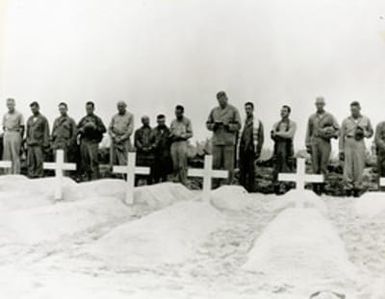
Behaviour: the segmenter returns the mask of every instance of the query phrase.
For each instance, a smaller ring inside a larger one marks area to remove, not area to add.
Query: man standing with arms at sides
[[[262,122],[254,117],[254,104],[251,102],[247,102],[245,105],[246,118],[244,127],[241,135],[239,156],[240,162],[240,184],[249,192],[255,192],[255,183],[256,161],[259,159],[264,141],[264,131]]]
[[[353,194],[354,197],[358,197],[363,187],[363,176],[366,160],[366,147],[364,138],[369,138],[373,136],[373,131],[371,123],[368,117],[362,115],[360,103],[355,101],[350,104],[351,110],[351,115],[343,121],[341,128],[341,133],[339,145],[340,151],[340,160],[344,162],[344,177],[346,194],[349,196]]]
[[[24,122],[24,118],[22,114],[15,110],[15,100],[12,98],[8,98],[6,104],[7,104],[8,112],[4,115],[3,120],[3,128],[4,132],[3,143],[3,160],[12,161],[12,169],[7,171],[7,173],[12,174],[20,174],[21,167],[20,163],[21,145],[24,134],[25,127]]]
[[[274,142],[274,146],[273,159],[274,163],[273,170],[273,179],[274,183],[275,193],[280,194],[286,191],[281,189],[287,184],[278,182],[278,173],[289,173],[293,171],[293,165],[294,149],[293,142],[297,126],[295,122],[290,119],[291,109],[288,105],[284,105],[281,110],[281,120],[274,124],[271,133],[271,137]]]
[[[48,121],[45,116],[40,113],[40,105],[36,102],[32,102],[30,106],[32,113],[27,122],[27,131],[26,135],[27,151],[28,175],[31,178],[42,178],[44,174],[43,165],[45,152],[49,149],[49,125]]]
[[[127,111],[127,104],[121,100],[117,105],[118,113],[112,117],[109,127],[108,131],[111,138],[111,166],[116,165],[127,165],[128,152],[132,150],[131,138],[134,128],[134,119],[133,114]]]
[[[228,103],[228,97],[224,91],[217,92],[217,98],[219,106],[214,108],[210,113],[206,125],[208,130],[213,132],[212,144],[213,146],[213,164],[214,169],[221,169],[229,171],[228,185],[232,183],[234,175],[235,157],[235,153],[237,142],[236,138],[238,133],[241,128],[241,118],[238,109]]]
[[[87,180],[94,180],[99,178],[99,162],[98,155],[99,143],[103,140],[103,135],[106,131],[106,128],[101,119],[101,118],[94,114],[95,108],[95,104],[90,101],[86,103],[86,115],[80,121],[78,125],[78,132],[80,144],[81,165],[83,174]]]
[[[148,116],[144,116],[141,118],[142,126],[135,131],[135,146],[137,154],[137,162],[136,160],[138,166],[151,167],[154,161],[153,147],[152,136],[152,129],[150,126],[150,119]],[[152,180],[151,176],[147,176],[147,183],[148,185],[152,184]],[[141,176],[137,176],[138,180]]]
[[[378,174],[379,180],[385,177],[385,120],[377,125],[375,133],[375,140],[374,140],[376,148],[377,156],[377,162]],[[385,191],[385,186],[381,187],[380,185],[380,191]]]
[[[331,114],[325,111],[325,101],[323,97],[317,97],[315,103],[316,109],[316,113],[310,116],[308,123],[305,143],[306,143],[307,152],[311,154],[312,160],[313,174],[322,174],[326,177],[328,171],[327,167],[330,159],[331,149],[331,138],[338,138],[339,132],[339,125],[334,116]],[[324,191],[324,183],[320,184],[314,184],[314,191],[320,196]]]
[[[68,115],[68,107],[66,103],[63,102],[58,105],[60,116],[55,119],[53,126],[51,138],[52,142],[52,148],[56,153],[56,150],[61,149],[64,151],[64,157],[66,161],[70,161],[70,155],[74,153],[74,149],[76,145],[76,135],[77,129],[75,121],[70,117]]]
[[[165,182],[167,181],[167,177],[172,171],[172,163],[170,149],[171,144],[170,139],[170,129],[166,125],[166,118],[163,114],[157,115],[157,127],[153,128],[152,136],[154,152],[154,161],[152,170],[152,174],[154,183]]]
[[[174,181],[179,182],[186,186],[187,186],[187,175],[188,159],[187,154],[188,146],[187,141],[193,136],[193,132],[191,122],[188,118],[184,116],[184,107],[178,104],[175,109],[175,113],[176,119],[173,120],[170,127],[171,149],[171,155],[173,163],[174,175]]]

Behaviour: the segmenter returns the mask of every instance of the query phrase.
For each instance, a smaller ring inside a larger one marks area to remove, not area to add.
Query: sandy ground
[[[346,295],[346,299],[383,299],[385,295],[385,205],[378,198],[372,201],[375,209],[368,212],[365,203],[349,198],[315,197],[309,193],[281,196],[247,195],[241,187],[227,187],[214,191],[210,203],[200,202],[198,192],[192,192],[178,185],[170,184],[138,188],[135,193],[135,205],[129,206],[124,205],[124,183],[115,179],[77,185],[67,179],[64,202],[56,203],[52,201],[53,188],[51,179],[30,181],[22,177],[0,177],[0,298],[168,298],[239,298],[306,299],[318,291],[325,291],[323,298],[333,299],[332,292]],[[296,208],[297,197],[302,199],[304,208]]]

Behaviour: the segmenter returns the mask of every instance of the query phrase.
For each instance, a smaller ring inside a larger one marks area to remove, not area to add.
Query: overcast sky
[[[296,139],[297,148],[303,147],[306,119],[314,109],[314,97],[324,95],[328,103],[327,108],[341,121],[348,113],[351,100],[361,100],[364,113],[370,117],[374,124],[385,119],[385,19],[385,0],[371,0],[165,0],[6,0],[0,0],[2,27],[0,31],[2,61],[1,65],[0,98],[15,97],[20,111],[28,115],[28,102],[39,100],[43,111],[52,121],[56,114],[56,106],[59,101],[67,101],[70,105],[70,112],[77,120],[84,114],[84,101],[92,99],[97,103],[97,112],[108,123],[118,100],[126,100],[137,121],[143,113],[152,117],[161,112],[171,117],[176,103],[185,105],[187,114],[192,120],[197,140],[209,136],[204,125],[209,111],[216,103],[215,95],[218,90],[226,90],[231,102],[243,112],[243,103],[250,100],[256,103],[258,116],[264,123],[268,134],[274,121],[278,120],[281,105],[288,104],[293,108],[292,118],[300,125]],[[0,105],[0,113],[5,112],[5,106]]]

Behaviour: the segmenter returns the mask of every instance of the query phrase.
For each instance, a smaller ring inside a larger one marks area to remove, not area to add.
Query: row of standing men
[[[151,129],[149,117],[142,117],[142,127],[134,132],[134,116],[128,112],[126,102],[118,102],[117,107],[118,113],[113,116],[107,129],[100,117],[95,114],[95,103],[86,102],[86,114],[77,125],[68,114],[68,106],[64,102],[59,104],[60,115],[54,122],[51,135],[48,120],[40,112],[40,105],[34,101],[30,106],[32,114],[27,120],[25,142],[27,149],[28,176],[32,178],[44,176],[43,165],[45,154],[48,150],[63,149],[67,160],[77,160],[83,180],[93,180],[99,178],[99,163],[98,150],[104,134],[108,131],[111,139],[111,165],[125,165],[127,161],[127,152],[135,150],[137,154],[137,165],[151,167],[151,175],[148,179],[148,183],[166,181],[171,172],[174,180],[187,185],[187,142],[193,135],[191,121],[184,114],[184,106],[178,105],[175,109],[175,118],[168,128],[164,115],[157,115],[157,126]],[[344,178],[346,191],[355,195],[362,191],[362,177],[365,165],[366,153],[364,138],[369,138],[374,134],[369,118],[361,114],[361,105],[357,102],[350,103],[351,115],[344,120],[340,126],[333,115],[325,110],[325,98],[319,97],[315,101],[316,111],[308,120],[306,138],[306,148],[311,155],[313,173],[326,175],[331,152],[331,139],[339,137],[339,155],[344,164]],[[217,93],[218,106],[211,110],[206,125],[207,129],[213,132],[212,143],[213,169],[224,169],[229,171],[228,184],[232,183],[237,159],[237,151],[239,155],[240,183],[250,192],[255,191],[256,162],[260,157],[264,141],[264,130],[262,122],[254,117],[254,105],[251,101],[244,104],[246,118],[243,127],[238,109],[228,103],[228,96],[222,91]],[[273,125],[270,136],[274,142],[273,161],[273,179],[276,192],[280,192],[285,185],[277,181],[278,173],[293,172],[294,140],[297,124],[290,119],[291,108],[285,104],[281,109],[281,119]],[[7,99],[8,112],[3,116],[3,159],[13,161],[11,173],[16,174],[20,173],[20,155],[25,129],[23,116],[15,108],[15,99]],[[380,123],[377,128],[375,142],[377,146],[379,172],[380,176],[385,175],[385,123]],[[314,185],[316,193],[324,192],[324,184]],[[134,133],[134,145],[130,142]]]

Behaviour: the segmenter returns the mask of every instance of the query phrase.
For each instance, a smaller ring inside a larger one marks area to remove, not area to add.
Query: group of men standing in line
[[[40,112],[39,104],[35,101],[30,104],[32,115],[28,118],[25,129],[23,116],[15,108],[15,100],[10,98],[7,102],[8,111],[3,118],[3,159],[12,161],[11,173],[20,174],[20,154],[25,132],[25,142],[27,149],[28,176],[34,178],[44,176],[43,163],[46,151],[64,149],[65,160],[77,162],[84,181],[100,178],[98,150],[104,135],[107,131],[111,139],[111,165],[126,165],[128,152],[137,151],[137,165],[151,167],[151,175],[146,178],[148,184],[166,181],[172,172],[174,181],[187,185],[187,158],[188,140],[194,136],[191,121],[184,114],[184,106],[178,105],[175,109],[175,118],[168,128],[165,115],[161,114],[157,116],[157,126],[151,129],[149,116],[141,117],[142,126],[134,132],[134,115],[127,111],[126,102],[118,102],[117,107],[118,112],[112,118],[107,129],[101,118],[95,114],[95,103],[86,102],[86,114],[78,124],[68,115],[68,105],[63,102],[59,104],[60,117],[55,119],[51,133],[48,121]],[[371,138],[374,132],[369,118],[361,114],[361,106],[357,101],[350,103],[351,115],[339,125],[334,116],[325,110],[325,99],[319,96],[315,101],[316,111],[308,120],[305,143],[312,162],[313,173],[327,175],[331,151],[331,139],[339,139],[339,156],[344,165],[344,177],[346,192],[357,197],[362,189],[363,175],[366,158],[365,138]],[[254,116],[254,102],[247,102],[244,106],[246,117],[243,127],[238,109],[228,103],[228,96],[222,91],[217,93],[218,106],[212,109],[206,123],[207,129],[213,133],[212,142],[213,168],[227,170],[229,174],[227,183],[232,184],[234,176],[234,170],[239,160],[240,182],[250,193],[255,191],[256,162],[260,159],[261,152],[264,142],[264,124]],[[274,143],[273,160],[273,179],[276,193],[280,193],[285,184],[278,182],[278,173],[293,172],[294,164],[294,139],[297,127],[296,123],[290,119],[291,108],[285,104],[281,109],[280,120],[273,125],[270,136]],[[375,143],[377,147],[379,176],[385,176],[385,121],[378,125],[375,136]],[[314,191],[319,194],[324,193],[324,184],[314,184]],[[81,159],[75,159],[77,152]]]

